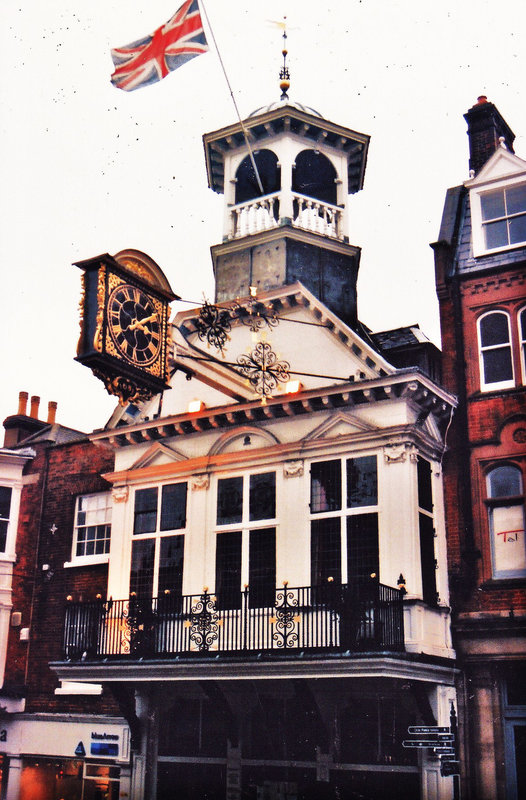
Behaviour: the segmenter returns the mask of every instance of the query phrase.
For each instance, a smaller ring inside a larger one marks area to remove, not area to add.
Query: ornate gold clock
[[[159,266],[145,254],[135,250],[125,250],[112,257],[106,254],[75,264],[83,270],[83,292],[81,302],[81,331],[76,360],[90,367],[95,375],[103,381],[108,392],[117,396],[122,404],[147,400],[156,393],[168,388],[169,370],[168,360],[171,341],[169,331],[169,304],[176,297]]]

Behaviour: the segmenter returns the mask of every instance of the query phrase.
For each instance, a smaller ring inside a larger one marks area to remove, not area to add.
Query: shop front
[[[2,800],[114,800],[130,797],[130,758],[129,731],[125,722],[111,718],[80,716],[76,717],[47,714],[30,714],[6,721],[1,733],[4,737],[0,759]]]

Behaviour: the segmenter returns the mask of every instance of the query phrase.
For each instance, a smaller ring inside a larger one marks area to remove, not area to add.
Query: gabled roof
[[[480,170],[475,177],[469,179],[463,184],[470,189],[475,188],[507,178],[517,177],[522,175],[526,176],[526,161],[509,151],[503,143],[488,160]]]

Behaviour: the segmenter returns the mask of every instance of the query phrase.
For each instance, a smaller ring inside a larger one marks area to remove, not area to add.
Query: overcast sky
[[[177,294],[198,302],[214,293],[209,246],[222,240],[222,197],[208,190],[201,135],[237,120],[215,51],[198,57],[157,84],[127,94],[112,87],[110,47],[123,46],[151,32],[174,14],[180,0],[2,0],[0,15],[2,78],[0,84],[1,134],[0,259],[2,278],[0,333],[2,356],[0,418],[16,412],[19,390],[42,396],[41,415],[46,413],[48,400],[58,400],[58,422],[87,431],[104,425],[116,404],[89,370],[74,361],[79,329],[80,270],[70,265],[77,260],[130,247],[145,251],[162,267]],[[430,242],[437,239],[445,190],[468,177],[468,148],[463,115],[482,93],[495,103],[516,134],[515,152],[526,159],[526,105],[523,87],[526,70],[525,0],[510,0],[505,4],[484,0],[342,0],[327,3],[311,0],[204,0],[242,116],[280,97],[277,78],[281,62],[281,32],[268,21],[288,17],[292,99],[313,107],[330,120],[372,136],[363,191],[350,198],[350,242],[362,248],[359,288],[359,317],[375,331],[416,322],[438,344],[439,328]]]

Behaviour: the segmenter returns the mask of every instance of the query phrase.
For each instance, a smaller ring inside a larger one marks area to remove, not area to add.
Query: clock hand
[[[137,319],[128,326],[128,330],[135,330],[138,328],[144,332],[146,330],[145,323],[152,322],[157,320],[158,316],[156,312],[147,317],[143,318],[140,320]]]

